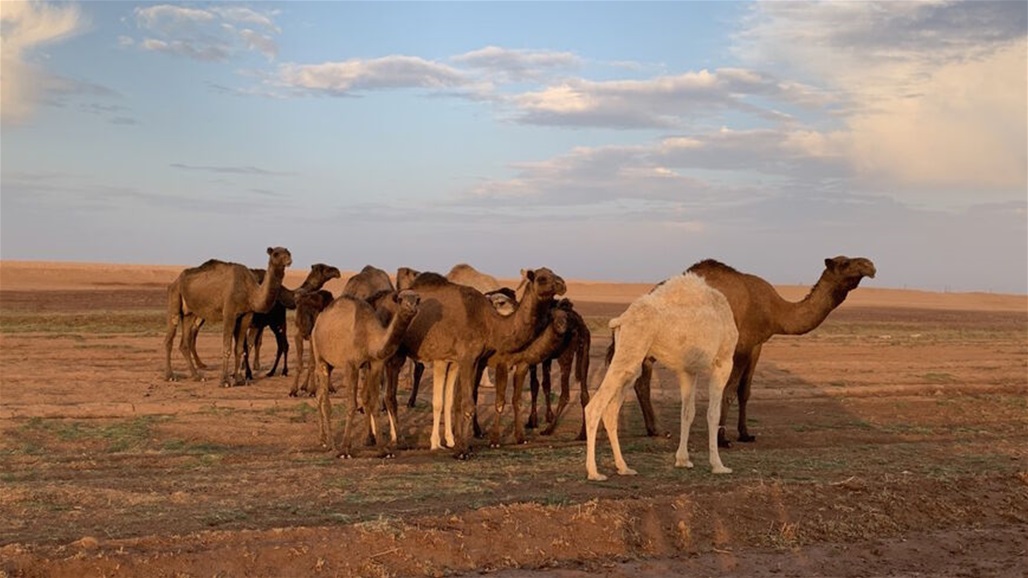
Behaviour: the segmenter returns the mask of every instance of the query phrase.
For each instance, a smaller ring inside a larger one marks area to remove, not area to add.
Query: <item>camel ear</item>
[[[524,277],[525,278],[530,282],[534,282],[535,278],[535,274],[533,270],[527,269],[522,269],[522,273]]]
[[[272,247],[268,247],[267,250],[267,254],[270,255],[273,253],[273,249]]]

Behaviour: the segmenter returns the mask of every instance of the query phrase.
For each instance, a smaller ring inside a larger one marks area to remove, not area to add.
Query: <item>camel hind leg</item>
[[[695,464],[689,459],[688,450],[688,439],[692,422],[695,416],[695,398],[694,375],[683,369],[678,369],[676,373],[679,381],[681,402],[680,429],[680,442],[675,455],[675,467],[693,468]]]
[[[731,469],[724,466],[719,455],[718,432],[718,424],[721,416],[722,400],[723,392],[732,371],[732,364],[727,360],[719,360],[714,363],[714,368],[708,377],[709,399],[707,414],[709,458],[713,473],[718,474],[732,473]]]

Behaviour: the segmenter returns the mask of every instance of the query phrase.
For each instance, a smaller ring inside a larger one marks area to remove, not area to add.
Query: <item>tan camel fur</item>
[[[609,321],[617,340],[614,355],[602,382],[585,409],[587,449],[586,467],[589,480],[601,481],[607,478],[597,471],[595,454],[597,429],[602,417],[619,475],[634,475],[622,456],[617,436],[619,413],[631,380],[644,359],[652,357],[677,374],[681,392],[681,418],[680,441],[676,455],[675,467],[692,467],[687,446],[690,426],[695,414],[695,382],[708,384],[709,399],[707,415],[710,461],[713,473],[731,473],[720,460],[716,435],[723,391],[732,368],[732,356],[738,337],[731,309],[725,296],[705,283],[698,275],[686,274],[668,280],[650,292],[634,301],[622,315]]]
[[[194,339],[192,332],[197,326],[194,322],[195,318],[214,321],[223,320],[222,385],[243,384],[240,370],[249,318],[247,314],[255,312],[267,312],[275,303],[286,269],[292,262],[290,252],[283,247],[270,248],[266,249],[269,256],[268,271],[263,283],[259,283],[248,268],[240,264],[211,260],[198,267],[184,270],[168,287],[168,328],[164,343],[166,356],[165,378],[172,381],[175,377],[171,369],[171,350],[177,328],[181,326],[183,330],[180,342],[180,350],[189,367],[193,379],[202,379],[195,365],[191,350]],[[235,341],[235,363],[231,381],[229,375],[229,360]]]
[[[794,303],[784,300],[769,283],[759,277],[740,272],[715,260],[705,260],[691,266],[687,271],[703,277],[709,285],[723,293],[729,301],[739,334],[739,340],[734,354],[733,369],[723,401],[718,438],[720,447],[730,447],[724,428],[732,398],[739,400],[738,430],[740,442],[753,442],[756,438],[747,431],[747,403],[750,396],[751,383],[763,344],[775,335],[800,335],[811,331],[820,325],[833,310],[843,303],[850,291],[856,288],[864,277],[874,278],[876,270],[872,262],[865,258],[837,257],[824,259],[825,269],[804,300]],[[642,372],[635,385],[636,393],[643,413],[648,435],[659,435],[650,398],[650,380],[652,373],[652,361],[643,362]]]
[[[417,293],[410,291],[391,294],[398,307],[388,324],[383,324],[374,307],[364,300],[343,296],[332,302],[317,318],[311,337],[319,411],[320,438],[322,445],[336,449],[331,427],[331,406],[329,398],[329,387],[332,370],[337,367],[342,371],[344,391],[348,391],[351,399],[344,428],[342,448],[337,456],[345,458],[351,457],[351,431],[357,407],[358,374],[361,367],[367,365],[368,377],[364,390],[364,406],[369,422],[369,429],[373,436],[377,431],[374,414],[379,402],[379,390],[385,361],[394,355],[399,347],[404,333],[418,312],[420,299]],[[397,427],[394,417],[390,416],[392,439],[395,445]]]
[[[341,295],[348,296],[367,301],[368,299],[382,291],[393,291],[394,287],[392,282],[386,272],[367,264],[359,273],[353,276],[348,280],[343,289]]]
[[[422,362],[433,362],[433,425],[431,449],[441,449],[440,424],[445,398],[453,399],[448,405],[458,407],[456,429],[451,428],[452,411],[446,411],[447,425],[446,429],[447,443],[454,446],[454,456],[460,459],[469,458],[471,431],[475,408],[473,404],[472,385],[478,382],[487,360],[492,354],[514,352],[524,348],[534,339],[540,320],[546,315],[553,297],[558,291],[558,278],[550,269],[541,268],[528,273],[525,297],[514,314],[508,317],[501,316],[483,294],[469,287],[453,283],[436,273],[421,273],[411,285],[421,296],[421,307],[403,339],[396,366],[401,366],[406,357]],[[395,397],[395,377],[398,372],[390,373],[390,395]]]
[[[421,272],[408,267],[401,267],[397,269],[396,280],[396,289],[399,291],[410,289],[415,279]]]

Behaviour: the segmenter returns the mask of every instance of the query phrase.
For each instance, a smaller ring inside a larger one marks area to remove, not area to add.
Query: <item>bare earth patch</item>
[[[318,447],[314,400],[287,398],[291,377],[264,378],[244,387],[220,388],[212,371],[207,382],[162,381],[163,271],[150,267],[139,282],[122,270],[116,287],[36,291],[27,280],[17,284],[5,264],[0,291],[0,527],[0,576],[439,576],[491,572],[507,577],[645,576],[734,574],[753,576],[1023,576],[1028,570],[1028,319],[1024,296],[972,296],[955,307],[956,296],[936,296],[919,308],[915,296],[887,291],[889,299],[847,302],[817,330],[803,337],[776,337],[766,344],[754,384],[750,429],[759,440],[721,451],[731,476],[713,477],[698,454],[696,470],[673,469],[675,438],[645,438],[638,408],[631,400],[622,411],[622,443],[626,458],[641,475],[596,484],[585,481],[584,443],[574,441],[582,418],[577,398],[553,437],[531,434],[527,445],[507,445],[497,450],[476,439],[473,460],[463,463],[428,449],[430,384],[413,410],[401,406],[402,450],[394,460],[379,460],[370,449],[359,459],[339,462]],[[609,335],[602,327],[629,302],[637,287],[618,293],[614,284],[573,284],[571,297],[594,329],[592,388],[597,386]],[[675,430],[678,418],[677,385],[660,371],[654,395],[662,427]],[[216,332],[204,331],[199,342],[201,358],[214,363],[221,349]],[[492,421],[491,390],[486,390],[478,408],[486,425]],[[601,471],[614,471],[605,439],[597,448]],[[693,436],[705,440],[705,424],[696,423]],[[173,364],[180,373],[186,369],[176,350]]]

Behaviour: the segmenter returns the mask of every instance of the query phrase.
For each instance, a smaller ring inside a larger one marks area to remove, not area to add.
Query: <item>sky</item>
[[[444,272],[460,261],[499,277],[516,277],[521,268],[549,267],[565,278],[652,283],[679,273],[695,262],[710,257],[779,284],[813,285],[830,256],[872,258],[879,274],[862,286],[1028,294],[1028,6],[1026,2],[214,2],[0,2],[2,28],[0,179],[0,259],[195,265],[211,257],[265,267],[267,246],[289,247],[297,269],[322,261],[350,271],[371,264],[391,272],[401,266]]]

